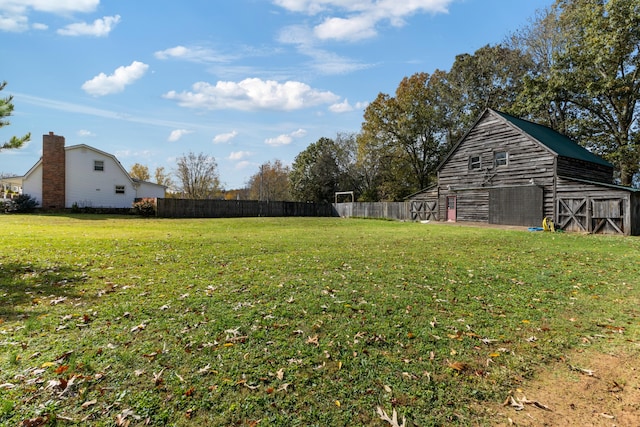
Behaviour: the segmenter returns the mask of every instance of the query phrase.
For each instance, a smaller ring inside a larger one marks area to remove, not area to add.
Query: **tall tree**
[[[364,163],[359,161],[359,144],[358,142],[359,134],[353,133],[339,132],[334,139],[335,147],[335,158],[339,173],[339,178],[338,183],[339,191],[353,191],[355,199],[361,199],[362,195],[365,190],[365,174]]]
[[[292,197],[298,201],[306,201],[320,203],[328,203],[332,202],[336,191],[339,191],[338,183],[340,179],[338,167],[335,156],[336,149],[335,142],[331,139],[323,137],[303,151],[297,155],[292,166],[290,177],[290,188]]]
[[[5,98],[0,98],[0,128],[6,126],[10,125],[10,122],[4,118],[6,118],[11,116],[14,109],[13,100],[13,96],[11,95]],[[12,136],[9,141],[5,142],[0,145],[0,150],[16,149],[22,147],[24,143],[30,140],[30,133],[28,133],[21,137]],[[7,82],[2,82],[0,85],[0,92],[7,86]]]
[[[361,147],[361,156],[376,154],[376,161],[383,165],[386,176],[383,180],[398,190],[392,195],[392,199],[398,199],[427,186],[441,157],[443,146],[446,145],[448,131],[446,114],[439,101],[440,92],[436,90],[436,83],[440,84],[440,78],[433,78],[427,73],[418,73],[401,80],[394,97],[381,93],[365,110],[362,128]],[[407,170],[411,173],[407,176],[403,176]]]
[[[139,163],[135,163],[131,168],[129,172],[129,174],[132,178],[137,179],[143,181],[149,181],[150,177],[150,175],[148,167]]]
[[[174,183],[170,175],[166,172],[164,167],[157,167],[154,174],[156,184],[162,185],[168,188],[172,188],[174,187]]]
[[[523,79],[531,70],[534,65],[530,57],[517,49],[513,49],[503,45],[490,46],[486,45],[472,54],[462,54],[457,56],[453,65],[447,76],[453,97],[449,98],[453,104],[453,110],[459,111],[457,121],[466,131],[486,108],[492,108],[511,113],[516,100],[517,95],[522,89]]]
[[[640,171],[640,125],[639,121],[640,81],[640,0],[557,0],[556,7],[562,32],[565,38],[565,45],[557,55],[551,78],[556,82],[556,86],[566,88],[570,101],[580,110],[581,120],[582,141],[587,147],[600,154],[616,165],[622,185],[632,185],[634,176]]]
[[[560,84],[559,80],[552,78],[556,64],[558,54],[565,48],[566,42],[559,22],[557,9],[550,7],[536,12],[529,24],[511,34],[505,43],[512,49],[521,51],[527,54],[533,62],[531,70],[523,77],[523,85],[517,96],[516,102],[512,112],[516,115],[548,126],[561,133],[575,138],[577,130],[576,126],[578,114],[576,107],[570,101],[568,91]]]
[[[275,160],[272,162],[267,162],[261,165],[258,172],[249,178],[248,182],[249,196],[251,199],[263,201],[286,201],[291,200],[289,188],[289,178],[290,168],[282,164],[281,160]]]
[[[221,193],[221,189],[217,166],[216,159],[203,153],[197,154],[191,152],[178,158],[177,165],[176,175],[181,186],[181,190],[183,197],[190,199],[208,199],[218,197]]]

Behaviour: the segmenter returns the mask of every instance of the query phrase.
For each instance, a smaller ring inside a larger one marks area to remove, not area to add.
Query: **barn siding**
[[[489,193],[488,189],[468,189],[457,191],[442,191],[439,200],[439,216],[442,220],[446,220],[447,216],[447,205],[446,201],[448,196],[455,196],[457,201],[456,221],[480,222],[489,223]]]
[[[580,179],[595,181],[611,184],[613,175],[613,168],[598,164],[590,163],[576,159],[572,159],[559,156],[557,160],[557,173],[559,176],[574,177]]]

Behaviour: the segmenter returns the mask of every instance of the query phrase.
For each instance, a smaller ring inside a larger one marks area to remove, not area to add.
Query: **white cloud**
[[[329,110],[334,113],[341,113],[350,112],[356,110],[364,110],[368,106],[369,102],[358,102],[354,104],[356,105],[351,105],[346,98],[343,102],[333,104],[333,105],[329,106]]]
[[[176,129],[171,132],[168,138],[169,143],[170,142],[175,142],[179,140],[185,135],[192,133],[193,131],[188,130],[184,129]]]
[[[294,25],[283,28],[278,35],[278,40],[282,43],[295,45],[299,53],[311,58],[311,62],[310,66],[316,71],[326,75],[338,75],[369,68],[370,64],[364,64],[349,58],[346,58],[323,49],[316,47],[317,41],[313,31],[303,26],[298,25]]]
[[[265,140],[265,144],[275,147],[287,145],[291,144],[293,141],[295,139],[303,137],[307,134],[307,131],[303,129],[299,129],[295,131],[288,134],[283,134],[273,138],[269,138]]]
[[[291,133],[291,136],[295,138],[299,138],[304,137],[307,133],[307,131],[303,129],[299,129]]]
[[[244,160],[237,163],[235,167],[236,170],[241,170],[256,166],[257,165],[249,161]]]
[[[314,33],[316,37],[322,40],[328,39],[345,40],[354,41],[364,39],[371,38],[377,35],[375,27],[376,21],[373,16],[365,15],[348,18],[339,18],[335,17],[326,19],[314,28]]]
[[[116,15],[114,16],[106,16],[101,19],[97,19],[91,24],[83,23],[76,23],[70,24],[65,27],[58,30],[57,33],[66,36],[82,36],[86,35],[88,36],[103,37],[107,36],[120,21],[120,15]]]
[[[28,18],[25,16],[12,16],[0,15],[0,30],[7,32],[20,32],[28,30]]]
[[[131,65],[118,67],[113,74],[108,76],[102,73],[92,79],[87,81],[82,85],[82,89],[89,94],[95,96],[100,96],[122,92],[127,85],[131,84],[142,77],[146,72],[149,66],[139,61],[134,61]]]
[[[34,23],[32,26],[33,29],[38,30],[46,30],[49,28],[48,25],[41,23]]]
[[[237,131],[234,130],[231,132],[215,135],[212,142],[215,144],[226,143],[227,143],[233,139],[238,135]]]
[[[194,128],[200,129],[204,132],[211,132],[211,126],[197,122],[192,122],[172,121],[165,118],[160,118],[149,116],[138,116],[125,113],[121,111],[114,111],[96,108],[87,104],[78,104],[61,101],[57,99],[50,99],[38,97],[22,93],[13,93],[22,102],[56,111],[60,111],[109,119],[149,125],[162,128],[171,128],[175,129]]]
[[[9,15],[19,16],[20,15],[26,15],[32,10],[40,12],[59,14],[63,15],[75,12],[85,13],[95,11],[101,0],[0,0],[0,12]]]
[[[177,46],[160,51],[155,51],[154,56],[158,59],[162,60],[175,59],[180,59],[193,62],[202,63],[217,63],[230,61],[233,57],[218,53],[212,49],[203,47],[187,47],[179,45]]]
[[[114,154],[118,159],[125,158],[148,158],[153,155],[152,151],[148,150],[135,151],[129,150],[117,150]]]
[[[0,10],[7,8],[24,11],[29,8],[37,11],[61,14],[66,14],[72,12],[81,12],[85,13],[94,11],[100,3],[100,0],[2,0],[0,3]]]
[[[94,137],[95,135],[94,133],[88,130],[86,130],[82,129],[77,132],[77,135],[80,137]]]
[[[379,23],[387,21],[392,25],[397,27],[404,26],[406,18],[419,13],[447,13],[449,4],[454,0],[413,0],[407,1],[385,0],[274,0],[275,4],[289,11],[311,15],[316,15],[321,13],[324,17],[323,21],[315,26],[313,33],[319,40],[336,40],[355,41],[373,37],[377,34],[377,27]]]
[[[253,155],[253,153],[248,151],[237,151],[235,152],[231,152],[229,156],[229,160],[237,161],[242,160]]]
[[[282,83],[271,80],[264,80],[257,78],[249,78],[239,82],[223,81],[217,82],[215,86],[205,82],[199,82],[194,84],[191,91],[184,91],[180,93],[171,91],[163,95],[166,99],[175,100],[179,105],[184,107],[214,110],[221,109],[229,109],[249,111],[254,110],[266,110],[289,111],[302,109],[324,104],[329,104],[337,101],[339,97],[331,92],[316,90],[304,83],[293,81]]]
[[[329,111],[336,113],[341,113],[353,111],[354,108],[350,105],[347,99],[346,98],[343,102],[334,104],[329,107]]]
[[[101,0],[0,0],[0,31],[22,32],[30,29],[29,20],[29,16],[32,11],[65,15],[76,12],[85,13],[95,11]],[[37,30],[45,29],[42,24],[36,24],[32,27]]]

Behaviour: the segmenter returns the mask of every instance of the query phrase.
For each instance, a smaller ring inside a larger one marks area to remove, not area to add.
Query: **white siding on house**
[[[134,183],[137,187],[137,198],[165,198],[165,187],[157,184],[142,181],[138,181]]]
[[[22,190],[23,194],[29,195],[36,200],[40,207],[42,203],[42,167],[40,161],[25,176],[23,180],[22,186]]]
[[[77,146],[66,149],[66,185],[65,189],[66,195],[65,207],[72,207],[75,203],[80,207],[97,207],[130,208],[136,196],[136,191],[130,178],[117,160],[111,156],[86,146]],[[103,171],[94,170],[95,161],[103,161]],[[125,190],[124,194],[116,194],[116,186],[124,186]]]

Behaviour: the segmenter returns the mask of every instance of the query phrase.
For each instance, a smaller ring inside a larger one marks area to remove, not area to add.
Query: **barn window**
[[[118,194],[125,194],[125,186],[123,185],[116,185],[115,188],[115,193]]]
[[[508,162],[508,153],[506,152],[495,152],[494,155],[494,163],[495,167],[502,166],[506,166]]]
[[[104,171],[104,161],[100,160],[95,160],[94,163],[94,171]]]
[[[480,169],[481,167],[481,158],[478,154],[477,156],[474,155],[469,157],[469,169],[471,170]]]

